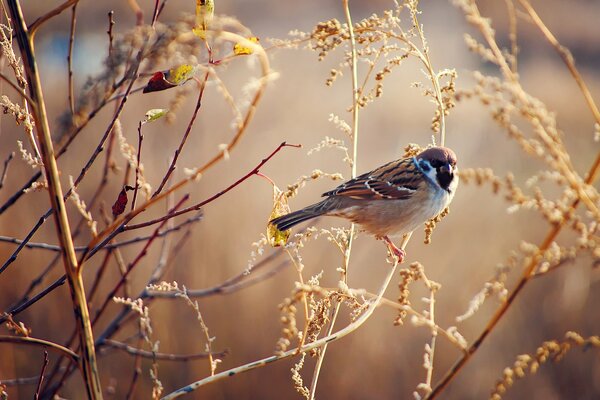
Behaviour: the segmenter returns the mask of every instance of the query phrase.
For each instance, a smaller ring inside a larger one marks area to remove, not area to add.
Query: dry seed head
[[[528,373],[535,374],[541,365],[549,360],[559,362],[572,347],[581,347],[585,349],[588,346],[600,351],[600,338],[596,336],[585,338],[575,332],[566,332],[564,340],[558,340],[546,341],[536,350],[535,355],[524,354],[517,356],[513,365],[504,369],[502,378],[498,380],[490,397],[493,399],[501,399],[506,390],[512,386],[515,379],[523,379]]]

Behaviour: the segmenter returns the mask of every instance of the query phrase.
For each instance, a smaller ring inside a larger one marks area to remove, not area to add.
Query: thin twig
[[[155,4],[152,16],[152,20],[151,25],[154,29],[154,27],[158,17],[159,11],[159,0],[155,0]]]
[[[238,274],[217,285],[208,288],[200,289],[188,289],[186,293],[191,298],[197,298],[215,295],[228,294],[249,286],[270,277],[289,264],[289,260],[284,260],[261,275],[255,275],[254,273],[271,264],[271,262],[281,257],[284,252],[276,251],[263,259],[255,265],[252,269],[253,274],[249,274],[245,271]],[[178,292],[148,290],[146,294],[145,298],[159,298],[178,299]]]
[[[143,140],[142,127],[142,123],[143,122],[139,121],[138,126],[138,146],[136,166],[135,170],[134,191],[132,200],[131,205],[131,210],[135,209],[138,191],[140,186],[138,182],[139,178],[141,158],[141,153]]]
[[[146,255],[148,250],[156,238],[159,231],[167,221],[165,219],[154,232],[151,238],[147,242],[135,258],[128,265],[126,270],[112,290],[108,294],[92,321],[92,326],[96,324],[100,317],[106,309],[108,305],[113,299],[122,285],[125,283],[127,278],[131,272]],[[176,211],[184,202],[188,200],[189,195],[185,195],[169,212],[168,215]]]
[[[3,187],[7,176],[9,164],[13,159],[15,155],[16,154],[12,151],[4,162],[3,170],[1,175],[0,178],[0,190]]]
[[[348,26],[351,54],[352,94],[352,128],[353,150],[351,173],[352,178],[355,178],[357,174],[357,169],[359,121],[359,95],[357,57],[355,34],[349,6],[349,0],[342,0],[342,5]],[[329,345],[325,342],[317,358],[313,373],[310,390],[310,400],[315,399],[316,390],[321,368]],[[352,222],[343,260],[342,277],[342,281],[347,285],[348,277],[348,271],[351,253],[355,232],[355,226]],[[331,335],[341,307],[341,302],[337,302],[332,315],[327,336]]]
[[[46,22],[50,19],[58,15],[68,8],[78,3],[79,0],[68,0],[63,3],[50,11],[44,15],[38,18],[27,28],[30,33],[31,37],[33,38],[37,30],[42,24]]]
[[[177,191],[200,176],[207,170],[223,159],[238,144],[253,118],[258,104],[262,98],[269,76],[271,72],[267,56],[262,47],[239,35],[230,32],[222,31],[219,36],[224,40],[236,43],[251,48],[258,57],[261,65],[262,75],[259,81],[259,85],[249,106],[244,119],[241,124],[237,127],[237,131],[228,144],[216,155],[201,167],[197,169],[195,173],[173,185],[167,192],[164,192],[152,198],[142,205],[125,215],[122,215],[95,237],[88,245],[88,249],[91,251],[108,242],[106,236],[114,237],[122,227],[142,212],[162,199],[170,193]]]
[[[13,82],[5,75],[1,72],[0,73],[0,79],[1,79],[7,83],[25,100],[26,100],[28,104],[34,105],[33,101],[32,101],[30,96],[25,93],[23,89]]]
[[[68,79],[68,98],[71,115],[74,116],[75,112],[74,83],[73,76],[72,62],[73,48],[75,35],[76,21],[76,17],[77,3],[75,3],[72,8],[69,43],[67,59]]]
[[[556,38],[543,22],[529,2],[528,0],[518,0],[521,5],[528,13],[537,27],[542,33],[546,39],[554,48],[560,56],[578,85],[596,121],[596,123],[600,124],[600,112],[585,82],[575,65],[574,59],[569,50],[560,44]]]
[[[49,362],[48,356],[48,352],[44,350],[44,356],[43,365],[40,374],[36,389],[34,396],[34,399],[37,400],[39,399],[40,392],[44,378],[44,375]]]
[[[106,141],[123,109],[124,105],[127,100],[127,95],[121,101],[114,116],[99,143],[78,176],[75,180],[73,185],[62,198],[62,202],[69,198],[73,190],[78,187],[78,186],[94,163],[99,154],[103,151]],[[20,252],[37,231],[54,212],[54,208],[50,208],[38,221],[35,226],[31,229],[17,249],[16,249],[0,268],[0,273],[2,273],[11,263],[15,261]],[[141,50],[138,56],[138,61],[134,70],[133,76],[125,94],[128,94],[132,87],[136,79],[137,73],[140,63],[139,57],[141,56]]]
[[[435,92],[436,101],[439,108],[440,118],[440,145],[445,146],[445,109],[442,95],[437,75],[434,70],[429,55],[429,50],[422,28],[422,26],[418,19],[418,11],[415,4],[415,8],[410,7],[410,11],[414,27],[416,28],[420,38],[422,46],[422,54],[424,58],[424,65],[427,70]]]
[[[201,202],[173,213],[142,223],[122,226],[121,231],[126,231],[138,229],[156,224],[189,212],[198,210],[205,205],[217,199],[231,190],[252,176],[257,174],[262,166],[268,162],[272,157],[284,147],[301,147],[300,145],[290,144],[283,142],[268,156],[264,159],[251,171],[226,188],[207,199]],[[90,257],[101,248],[102,248],[107,241],[119,232],[115,231],[114,235],[109,235],[109,237],[95,247],[89,252],[88,257]],[[158,196],[162,198],[166,194],[162,194]],[[164,193],[170,193],[172,192],[169,188],[169,191]]]
[[[173,158],[169,167],[159,186],[151,197],[154,197],[160,193],[169,179],[171,175],[175,170],[177,161],[191,131],[201,106],[203,96],[206,85],[209,75],[209,71],[207,71],[202,82],[200,83],[200,87],[197,102],[185,132],[181,140],[179,145],[174,154]]]
[[[63,275],[46,288],[36,295],[29,300],[19,305],[7,312],[8,314],[12,315],[16,315],[28,308],[35,303],[40,300],[59,286],[63,285],[66,280],[66,275]],[[6,317],[2,314],[0,317],[0,324],[6,322]]]
[[[0,343],[8,343],[21,344],[33,346],[38,346],[44,347],[57,352],[69,358],[76,366],[79,362],[80,357],[75,353],[71,350],[56,343],[40,339],[29,337],[18,336],[0,335]]]
[[[162,353],[144,350],[127,345],[127,344],[110,339],[108,339],[104,342],[110,347],[125,351],[129,354],[139,356],[145,358],[167,361],[188,361],[204,359],[208,358],[211,353],[214,356],[222,357],[230,353],[226,350],[219,352],[204,353],[206,352],[184,355],[180,355],[168,353]]]
[[[152,235],[147,235],[143,236],[140,236],[122,241],[117,243],[108,243],[102,250],[109,250],[123,247],[145,241],[149,239]],[[170,228],[165,229],[159,232],[157,236],[162,237],[169,235],[170,233],[178,231],[185,226],[198,221],[202,219],[202,213],[198,215],[190,218]],[[41,249],[56,252],[61,252],[60,246],[45,243],[31,242],[27,242],[24,247],[35,249]],[[19,245],[24,241],[13,237],[3,236],[0,235],[0,242],[10,243]],[[86,250],[86,246],[76,246],[74,251],[81,252]]]
[[[30,385],[34,385],[38,383],[39,377],[38,375],[35,376],[23,378],[7,379],[3,379],[1,383],[1,384],[6,386],[9,387],[13,386]]]
[[[511,45],[511,69],[516,75],[518,72],[518,57],[517,26],[517,16],[515,6],[513,0],[505,0],[509,21],[509,37]]]

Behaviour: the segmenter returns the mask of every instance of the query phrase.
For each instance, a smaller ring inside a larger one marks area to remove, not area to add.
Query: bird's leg
[[[398,263],[402,263],[406,254],[406,253],[403,249],[399,248],[390,240],[388,236],[382,236],[381,239],[385,242],[388,247],[389,251],[398,259]]]

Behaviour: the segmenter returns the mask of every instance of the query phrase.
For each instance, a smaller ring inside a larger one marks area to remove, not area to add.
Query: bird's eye
[[[439,160],[431,160],[431,162],[430,163],[432,167],[436,169],[439,168],[442,164],[443,163]]]

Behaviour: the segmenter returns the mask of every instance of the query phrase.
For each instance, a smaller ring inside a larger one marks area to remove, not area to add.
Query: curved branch
[[[72,6],[77,4],[80,0],[68,0],[64,2],[64,3],[53,9],[44,15],[38,18],[29,26],[28,30],[32,38],[41,25],[50,19],[58,15],[68,8]]]
[[[67,357],[76,364],[79,364],[80,357],[75,353],[71,350],[56,343],[36,338],[16,336],[0,335],[0,343],[9,343],[22,344],[34,346],[40,346],[56,351],[62,355]]]
[[[168,353],[161,353],[139,349],[135,347],[108,338],[104,343],[111,347],[124,351],[131,355],[140,356],[144,358],[168,361],[188,361],[201,359],[205,359],[209,357],[209,353],[204,353],[206,352],[186,355],[180,355]],[[215,356],[222,357],[228,354],[228,349],[220,352],[210,353],[211,355]]]

